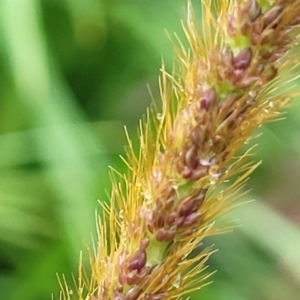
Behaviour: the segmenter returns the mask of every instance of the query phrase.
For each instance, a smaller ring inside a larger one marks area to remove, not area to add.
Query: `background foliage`
[[[151,86],[153,94],[158,98],[157,79],[162,56],[170,71],[172,67],[173,49],[163,29],[181,34],[180,20],[184,15],[185,0],[87,0],[83,1],[77,0],[0,0],[0,234],[0,298],[8,300],[43,300],[59,294],[56,273],[64,273],[71,280],[71,274],[76,272],[80,250],[91,244],[95,235],[95,209],[100,209],[96,199],[107,200],[106,192],[110,189],[107,172],[109,164],[122,171],[124,166],[118,156],[123,150],[124,141],[123,124],[135,135],[138,121],[151,101],[146,84]],[[229,219],[238,219],[237,224],[244,224],[232,233],[206,241],[208,245],[214,243],[220,250],[210,261],[211,269],[219,271],[213,276],[214,284],[194,294],[192,299],[221,300],[298,299],[300,292],[300,201],[299,173],[300,159],[300,107],[299,98],[288,111],[286,120],[266,126],[254,158],[264,162],[247,185],[253,189],[246,199],[256,198],[257,202],[242,207],[230,215]]]

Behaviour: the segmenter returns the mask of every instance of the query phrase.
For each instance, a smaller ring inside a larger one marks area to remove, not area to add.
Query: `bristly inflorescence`
[[[113,187],[110,207],[103,205],[104,215],[99,221],[99,240],[95,255],[91,259],[92,277],[86,280],[80,275],[77,299],[94,300],[140,300],[181,299],[192,290],[204,286],[208,274],[198,275],[204,271],[212,249],[206,249],[192,258],[188,255],[206,238],[223,230],[217,226],[217,218],[232,208],[232,204],[244,194],[241,190],[245,180],[258,164],[248,163],[247,157],[251,149],[242,154],[238,154],[243,145],[250,139],[254,130],[269,120],[278,119],[281,111],[288,103],[293,93],[288,87],[285,92],[279,92],[278,86],[292,79],[291,73],[300,62],[293,53],[293,47],[299,40],[300,0],[219,0],[216,8],[211,6],[213,1],[203,0],[202,32],[197,24],[195,15],[189,2],[187,20],[183,26],[189,45],[187,50],[179,41],[177,66],[173,75],[168,74],[163,66],[160,81],[162,107],[160,112],[153,106],[149,111],[145,122],[141,122],[139,153],[135,154],[129,137],[128,157],[125,161],[130,173],[123,177],[120,184],[112,172]],[[62,298],[71,299],[70,295],[64,290]],[[220,188],[223,182],[230,180],[225,189]],[[219,11],[216,18],[212,12],[215,8]]]

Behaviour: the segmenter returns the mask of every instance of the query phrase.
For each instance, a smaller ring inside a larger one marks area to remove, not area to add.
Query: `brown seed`
[[[172,229],[167,230],[165,232],[165,236],[164,240],[167,242],[169,242],[173,241],[176,234],[176,231]]]
[[[133,256],[130,260],[128,268],[130,270],[136,270],[140,271],[145,265],[147,260],[147,255],[145,250],[141,249],[139,249]]]
[[[189,226],[197,221],[197,220],[202,214],[199,212],[194,212],[192,213],[186,217],[185,218],[183,223],[182,226]]]
[[[193,173],[193,169],[189,167],[185,166],[187,167],[184,167],[183,171],[181,172],[181,176],[186,179],[190,178]]]
[[[256,0],[250,0],[249,3],[250,3],[249,12],[249,18],[251,22],[253,22],[259,17],[261,13],[261,9]]]
[[[219,135],[215,135],[217,136],[213,137],[213,141],[215,144],[219,143],[222,139],[223,138]]]
[[[176,225],[177,227],[181,227],[184,221],[184,216],[181,216],[177,218],[176,221]]]
[[[264,28],[272,24],[272,26],[273,28],[277,26],[277,24],[275,24],[275,21],[278,17],[282,11],[283,10],[283,6],[282,5],[278,5],[271,8],[271,9],[264,13],[262,19],[263,17],[263,24]]]
[[[246,36],[247,35],[251,34],[252,26],[250,25],[253,25],[249,22],[245,22],[240,28],[242,34]]]
[[[201,137],[200,130],[200,126],[196,126],[198,127],[195,127],[192,131],[191,135],[193,143],[194,145],[195,143],[195,147],[196,145],[197,147],[199,142]]]
[[[141,293],[141,291],[138,286],[135,286],[129,290],[126,295],[124,299],[125,300],[137,300],[139,296]]]
[[[161,228],[157,231],[157,232],[155,236],[157,241],[164,241],[165,239],[166,234],[165,233],[165,229]]]
[[[206,90],[203,95],[202,97],[201,104],[201,108],[207,111],[213,106],[217,98],[217,96],[216,92],[214,88],[209,88],[211,89]]]
[[[271,44],[273,41],[276,42],[273,38],[273,37],[275,30],[271,28],[269,29],[264,30],[261,36],[261,39],[260,44],[262,45]]]
[[[256,36],[255,37],[254,39],[256,39],[262,32],[264,28],[263,27],[263,23],[262,18],[259,18],[257,21],[252,24],[252,35]]]
[[[163,206],[163,202],[160,197],[156,199],[156,207],[158,208],[162,208]]]
[[[191,146],[186,152],[185,157],[185,163],[187,167],[191,167],[193,170],[197,165],[197,150],[195,146]]]
[[[262,49],[260,53],[261,57],[264,59],[268,59],[272,56],[273,52],[273,49]]]
[[[204,200],[204,197],[197,197],[199,198],[195,198],[194,211],[198,211],[200,207],[201,207]]]
[[[164,227],[165,219],[163,214],[162,213],[161,211],[159,215],[158,213],[155,222],[154,220],[154,225],[156,228],[160,228]]]
[[[174,196],[171,196],[171,198],[168,198],[166,201],[165,206],[165,210],[167,210],[171,209],[174,203]]]
[[[191,180],[196,180],[194,181],[198,180],[207,175],[207,168],[200,168],[202,169],[198,169],[194,171],[193,171],[192,175],[190,177]]]
[[[147,278],[147,274],[149,274],[151,270],[151,267],[147,266],[149,267],[144,267],[140,272],[139,274],[140,278],[143,278],[143,281]]]
[[[300,24],[300,16],[296,16],[298,17],[294,18],[290,24],[291,26],[295,26]]]
[[[248,68],[251,62],[252,54],[251,49],[248,47],[245,48],[239,52],[239,53],[234,59],[234,65],[235,69],[244,69]]]
[[[166,221],[167,225],[173,225],[177,217],[177,212],[173,212],[168,216]]]
[[[128,285],[132,285],[136,283],[137,283],[137,282],[139,279],[137,272],[137,270],[134,270],[130,272],[127,275],[127,283]]]
[[[227,118],[232,112],[232,107],[235,102],[236,102],[236,98],[237,98],[236,94],[233,94],[228,96],[223,100],[221,101],[218,107],[218,114],[221,115],[223,120]]]
[[[259,77],[255,76],[246,76],[239,84],[241,88],[247,88],[251,86],[251,84],[252,84],[258,81],[259,79]]]
[[[189,200],[184,203],[178,205],[182,207],[179,207],[179,210],[178,215],[181,216],[186,216],[190,214],[194,207],[195,203],[194,199]]]

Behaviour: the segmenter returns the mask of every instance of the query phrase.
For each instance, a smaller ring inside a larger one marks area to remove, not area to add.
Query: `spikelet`
[[[127,175],[116,178],[116,173],[111,174],[113,184],[110,207],[102,204],[104,215],[99,220],[98,228],[99,240],[95,255],[91,255],[91,274],[85,281],[82,269],[79,277],[77,300],[140,300],[181,299],[194,289],[199,289],[207,283],[206,264],[213,250],[206,249],[192,258],[188,255],[206,238],[222,231],[218,226],[218,217],[226,213],[243,194],[242,189],[245,181],[258,164],[247,162],[251,148],[241,155],[239,151],[250,138],[254,130],[268,121],[279,119],[280,113],[293,96],[293,91],[287,88],[285,92],[279,92],[278,86],[293,79],[292,74],[299,62],[292,48],[299,40],[300,0],[229,0],[211,1],[207,0],[202,2],[202,33],[197,24],[191,3],[188,3],[187,19],[183,26],[189,45],[188,50],[178,41],[176,68],[174,74],[167,73],[163,64],[161,71],[160,84],[162,107],[160,112],[153,106],[149,109],[146,119],[140,126],[140,144],[139,153],[135,154],[129,136],[126,163],[129,171]],[[69,293],[67,284],[62,283],[61,299],[73,299]],[[222,190],[220,185],[229,179],[230,183]],[[215,9],[220,13],[217,17],[212,14]]]

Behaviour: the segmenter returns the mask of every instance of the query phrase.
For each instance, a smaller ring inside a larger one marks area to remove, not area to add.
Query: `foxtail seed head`
[[[299,39],[300,9],[300,0],[222,0],[218,16],[212,16],[210,0],[203,0],[202,33],[198,27],[192,6],[188,3],[188,14],[184,29],[190,47],[186,50],[179,41],[177,68],[173,76],[168,74],[162,65],[160,84],[162,109],[159,113],[154,106],[148,111],[146,121],[140,125],[140,151],[135,155],[128,137],[129,144],[126,163],[130,172],[118,182],[112,173],[113,184],[110,207],[103,205],[105,216],[99,220],[99,241],[95,256],[91,258],[92,273],[90,280],[84,281],[80,275],[78,291],[78,300],[142,300],[179,299],[194,289],[198,289],[203,286],[208,275],[197,275],[205,270],[206,262],[213,250],[207,249],[192,258],[188,256],[204,238],[220,232],[215,222],[219,216],[227,212],[242,195],[241,189],[245,180],[258,164],[248,164],[245,159],[251,149],[239,156],[238,152],[249,139],[253,131],[265,122],[278,118],[280,112],[287,104],[292,95],[292,90],[280,95],[276,87],[291,77],[285,70],[294,70],[299,63],[291,49]],[[231,182],[226,189],[220,191],[219,186],[230,178]],[[62,298],[71,299],[65,291]],[[236,180],[231,177],[240,173]]]

